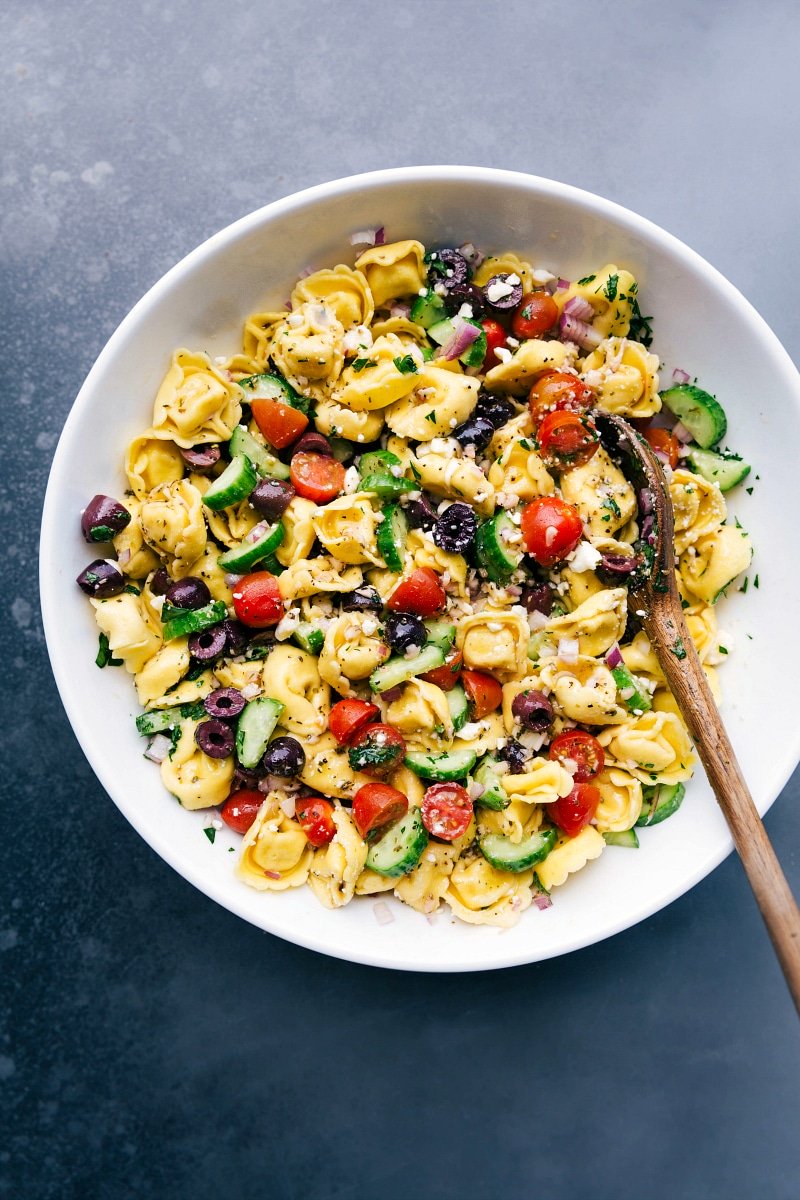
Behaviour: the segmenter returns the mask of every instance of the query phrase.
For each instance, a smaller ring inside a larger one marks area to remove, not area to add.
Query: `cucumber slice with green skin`
[[[496,583],[505,582],[520,565],[524,553],[521,542],[508,543],[504,538],[511,534],[516,536],[519,532],[507,512],[501,511],[481,525],[477,532],[475,544],[476,554],[480,565],[486,570],[490,580]]]
[[[270,738],[284,709],[283,704],[269,697],[257,697],[247,703],[239,717],[236,734],[236,752],[239,763],[245,768],[255,768],[263,756]]]
[[[608,845],[639,849],[639,841],[634,828],[629,830],[614,832],[604,832],[602,835],[605,841]]]
[[[185,610],[182,615],[174,617],[166,622],[163,627],[163,636],[165,641],[204,630],[217,624],[226,618],[227,614],[226,605],[221,601],[214,601],[201,608],[193,610]]]
[[[239,381],[239,386],[243,389],[245,401],[249,403],[252,399],[270,399],[289,405],[305,413],[308,412],[310,402],[308,398],[300,395],[281,376],[271,373],[263,373],[244,378]]]
[[[752,467],[737,455],[721,453],[692,446],[685,459],[693,471],[709,482],[718,484],[722,492],[727,492],[749,475]]]
[[[459,684],[445,692],[455,733],[467,723],[469,714],[469,707],[465,691],[462,686]]]
[[[247,498],[254,489],[258,481],[258,475],[251,461],[244,454],[236,454],[221,475],[216,478],[203,496],[203,504],[215,511],[221,510]]]
[[[306,652],[316,656],[321,652],[324,642],[324,634],[322,630],[309,622],[302,622],[294,631],[292,637],[295,643]]]
[[[410,319],[424,328],[429,329],[447,318],[447,311],[443,299],[432,290],[428,290],[424,295],[418,296],[412,304],[410,312]]]
[[[406,492],[418,490],[418,484],[401,477],[396,477],[390,474],[372,474],[362,479],[361,491],[374,493],[382,499],[396,499]]]
[[[227,572],[243,574],[265,559],[273,555],[284,539],[284,526],[280,522],[269,528],[255,542],[244,542],[230,549],[217,558],[218,564]]]
[[[476,326],[480,331],[479,335],[459,357],[459,362],[468,367],[480,367],[486,355],[487,347],[487,341],[486,336],[479,322],[467,319],[469,324]],[[428,336],[439,345],[445,345],[454,333],[454,323],[452,319],[445,319],[428,328]]]
[[[469,774],[477,759],[476,753],[472,749],[465,748],[445,752],[438,754],[416,752],[407,754],[404,763],[416,774],[424,779],[436,782],[443,782],[459,780]]]
[[[386,507],[383,511],[383,519],[378,527],[376,539],[379,553],[384,560],[388,569],[397,572],[403,569],[408,533],[408,523],[404,512],[399,504]]]
[[[273,555],[269,555],[264,559],[260,565],[261,569],[269,571],[273,575],[278,576],[284,572],[287,568]]]
[[[427,643],[436,646],[447,654],[454,644],[456,637],[456,625],[444,619],[429,619],[424,622],[426,631]]]
[[[366,860],[367,868],[388,877],[399,877],[406,874],[414,868],[420,860],[429,840],[418,808],[411,808],[402,819],[388,829],[378,841],[374,842],[369,849]]]
[[[369,680],[371,689],[376,692],[384,692],[430,670],[434,670],[444,664],[445,653],[438,646],[429,645],[423,648],[418,655],[410,659],[400,656],[393,657],[376,669],[371,675]]]
[[[673,815],[680,807],[685,795],[685,787],[683,783],[678,783],[673,785],[659,785],[653,788],[647,787],[643,789],[644,796],[641,813],[635,824],[640,827],[657,824]]]
[[[707,449],[717,444],[725,434],[727,427],[727,419],[723,409],[716,399],[707,392],[693,384],[680,384],[660,393],[662,401],[667,407],[682,423],[702,449]]]
[[[145,712],[136,717],[135,721],[137,730],[142,736],[149,736],[171,730],[187,719],[199,719],[204,715],[205,710],[202,702],[195,702],[164,709]]]
[[[328,439],[334,457],[339,461],[346,462],[353,458],[356,452],[356,447],[349,441],[343,438],[335,437],[329,437]]]
[[[261,445],[243,426],[237,426],[232,433],[229,445],[229,449],[231,456],[242,454],[251,462],[260,476],[288,480],[290,476],[290,468],[270,453],[266,447]]]
[[[394,454],[386,450],[369,451],[360,457],[358,464],[359,475],[363,479],[373,475],[382,475],[391,474],[391,467],[402,467],[402,461]]]
[[[557,835],[555,830],[547,830],[532,834],[518,843],[512,842],[509,837],[499,834],[488,834],[478,840],[479,849],[488,862],[497,869],[513,872],[523,872],[545,859],[556,843]]]
[[[627,666],[622,665],[610,669],[625,706],[630,712],[642,713],[650,710],[652,706],[651,698],[648,692],[640,688]]]
[[[500,811],[506,808],[510,802],[502,783],[502,777],[497,771],[497,760],[490,755],[485,755],[480,761],[473,773],[472,777],[474,781],[484,787],[483,793],[475,800],[476,804],[496,811]]]

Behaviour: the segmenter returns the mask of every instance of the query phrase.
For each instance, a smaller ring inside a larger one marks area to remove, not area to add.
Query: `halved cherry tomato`
[[[461,677],[461,682],[467,697],[470,707],[470,715],[475,720],[479,720],[497,709],[502,704],[502,688],[499,682],[492,676],[483,672],[472,670],[463,670]]]
[[[451,842],[464,834],[469,826],[473,813],[473,801],[464,787],[454,782],[441,782],[433,785],[426,790],[421,805],[421,814],[423,823],[429,834],[444,841]]]
[[[309,418],[298,410],[281,402],[264,398],[256,398],[251,401],[252,415],[265,439],[275,448],[282,449],[292,444],[308,426]]]
[[[277,624],[284,616],[284,607],[278,584],[277,578],[267,571],[257,571],[244,576],[235,584],[232,594],[235,613],[239,621],[252,628],[265,628]]]
[[[512,332],[517,339],[535,338],[551,329],[559,318],[558,307],[552,297],[544,291],[537,291],[523,296],[522,300],[516,311],[512,320]]]
[[[424,617],[432,616],[444,611],[447,599],[445,591],[438,575],[432,569],[426,567],[413,570],[408,577],[397,586],[387,601],[387,607],[393,611],[408,612]]]
[[[317,503],[327,503],[341,494],[345,481],[345,468],[336,458],[325,455],[301,451],[293,455],[290,465],[290,478],[298,494]]]
[[[459,681],[463,659],[462,653],[454,647],[446,655],[444,664],[440,667],[427,672],[419,677],[424,681],[430,683],[445,691],[451,690]]]
[[[679,462],[680,441],[665,428],[656,427],[644,430],[644,436],[656,454],[668,463],[671,469],[676,469]]]
[[[404,759],[406,748],[405,740],[400,732],[392,726],[384,723],[374,723],[363,728],[352,740],[348,754],[349,763],[352,769],[376,778],[382,778],[391,772]]]
[[[559,734],[552,742],[549,749],[549,759],[569,765],[569,769],[576,783],[584,783],[594,778],[603,768],[605,760],[603,748],[594,736],[585,731],[575,729]],[[577,765],[577,769],[571,769]]]
[[[402,818],[408,810],[409,805],[407,797],[400,791],[386,784],[375,783],[362,786],[354,795],[352,805],[352,817],[362,838],[366,839],[368,835]]]
[[[247,833],[265,799],[264,794],[254,789],[241,789],[231,794],[220,809],[220,815],[222,819],[231,829],[240,834]]]
[[[599,438],[595,425],[588,416],[571,411],[562,410],[547,413],[541,421],[537,433],[540,455],[547,466],[561,471],[587,463],[596,452],[599,446]]]
[[[564,409],[583,412],[594,406],[596,399],[594,391],[574,374],[566,371],[551,370],[541,375],[531,389],[529,396],[529,404],[533,421],[535,425],[549,412]]]
[[[521,516],[521,526],[525,547],[541,566],[550,567],[562,560],[576,547],[583,534],[583,522],[577,509],[556,496],[537,497],[523,508]]]
[[[334,704],[329,715],[329,729],[340,746],[348,743],[380,714],[380,710],[377,705],[357,698],[341,700]]]
[[[586,826],[595,814],[601,800],[599,789],[594,784],[578,782],[566,797],[561,797],[547,806],[547,816],[569,836],[576,836],[584,826]]]
[[[336,834],[336,827],[332,817],[334,806],[330,800],[319,796],[307,795],[296,800],[295,809],[295,815],[311,845],[318,848],[328,844]]]
[[[487,350],[481,370],[486,371],[500,362],[495,352],[498,348],[506,346],[506,331],[499,322],[491,318],[485,318],[480,323],[487,340]]]

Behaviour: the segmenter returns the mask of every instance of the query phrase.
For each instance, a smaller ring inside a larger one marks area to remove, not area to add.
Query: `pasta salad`
[[[143,711],[135,721],[168,792],[189,810],[209,810],[209,841],[223,822],[243,838],[235,869],[242,882],[266,892],[307,885],[328,908],[386,891],[428,916],[441,907],[470,924],[509,925],[611,846],[639,847],[637,831],[676,812],[696,761],[690,739],[629,594],[629,585],[647,565],[648,520],[629,481],[601,443],[591,413],[595,407],[633,419],[664,463],[675,512],[675,553],[686,620],[713,691],[723,656],[715,604],[751,561],[751,542],[740,525],[727,523],[725,493],[749,473],[747,463],[718,449],[727,429],[723,408],[681,370],[664,391],[633,274],[612,263],[570,282],[509,252],[485,258],[472,245],[427,249],[416,239],[385,243],[380,230],[353,236],[366,247],[354,263],[303,273],[283,310],[254,312],[245,322],[241,352],[220,360],[200,350],[176,349],[155,399],[151,424],[127,446],[125,496],[95,495],[80,518],[86,542],[112,544],[115,557],[97,558],[78,577],[100,627],[98,666],[121,665],[130,673]]]

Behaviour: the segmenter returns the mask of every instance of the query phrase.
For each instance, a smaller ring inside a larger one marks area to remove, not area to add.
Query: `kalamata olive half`
[[[220,624],[193,634],[189,637],[188,646],[189,651],[193,658],[200,662],[212,662],[221,656],[226,646],[226,637],[224,628]]]
[[[212,718],[199,724],[195,731],[195,741],[201,750],[210,757],[219,759],[228,757],[232,754],[235,742],[235,736],[231,727],[220,720]]]
[[[221,623],[221,627],[224,629],[226,638],[226,649],[233,657],[242,654],[248,643],[248,633],[246,627],[236,620],[231,618],[226,618]]]
[[[200,444],[187,449],[178,446],[181,455],[184,460],[195,472],[202,473],[210,470],[219,462],[221,455],[220,446],[216,444]]]
[[[341,605],[342,612],[359,611],[382,611],[383,603],[377,590],[371,586],[363,586],[350,593],[343,594]]]
[[[159,566],[153,573],[148,580],[151,594],[155,596],[165,595],[172,581],[167,570],[164,566]]]
[[[471,273],[467,262],[463,255],[458,250],[451,248],[445,248],[430,252],[426,257],[429,283],[433,284],[441,282],[449,289],[467,282]]]
[[[472,318],[479,318],[484,315],[486,307],[485,297],[481,289],[472,283],[463,283],[448,287],[448,292],[444,300],[445,306],[449,314],[454,315],[458,313],[463,304],[470,305]]]
[[[554,719],[554,711],[551,703],[544,693],[534,690],[527,690],[517,694],[512,703],[512,714],[525,728],[538,732],[543,732],[550,727]]]
[[[420,617],[412,614],[398,613],[391,613],[386,617],[384,635],[386,640],[392,649],[399,653],[403,653],[413,646],[422,647],[426,640],[426,631],[424,623]]]
[[[262,765],[267,774],[287,778],[294,777],[301,772],[305,764],[306,758],[305,753],[301,745],[295,738],[287,736],[281,736],[272,740],[268,745],[262,760]]]
[[[439,517],[433,531],[433,539],[435,544],[447,552],[458,554],[464,554],[473,543],[477,532],[477,519],[471,506],[461,502],[455,502],[447,507]]]
[[[490,421],[496,431],[513,417],[515,410],[513,404],[507,399],[482,390],[478,398],[478,402],[472,414],[472,419],[483,417]]]
[[[494,311],[502,313],[510,312],[516,309],[522,301],[523,291],[522,284],[517,276],[513,276],[507,273],[502,273],[492,277],[483,287],[484,296],[488,307]],[[516,279],[516,283],[511,282],[512,277]]]
[[[280,519],[296,493],[293,485],[288,482],[270,478],[263,478],[249,495],[249,502],[257,511],[271,521],[276,521]]]
[[[329,457],[333,457],[333,450],[329,441],[324,435],[315,431],[311,431],[303,434],[297,442],[292,446],[292,454],[300,452],[305,452],[318,454]]]
[[[264,774],[262,768],[246,768],[237,763],[231,783],[231,792],[242,789],[256,789]]]
[[[246,702],[241,693],[236,688],[225,687],[214,690],[205,697],[203,703],[205,710],[209,716],[219,719],[230,719],[236,717],[243,711]]]
[[[85,540],[90,543],[109,541],[130,523],[131,514],[118,500],[103,494],[96,494],[83,511],[81,518],[81,531]]]
[[[538,584],[522,587],[521,602],[526,608],[529,613],[538,612],[546,616],[550,615],[554,601],[554,594],[551,588],[546,584]]]
[[[490,420],[486,417],[473,415],[454,429],[452,435],[463,447],[474,445],[476,452],[485,449],[495,432],[494,427]]]
[[[404,512],[410,529],[422,529],[433,528],[438,518],[436,511],[424,494],[410,500],[404,507]]]
[[[125,577],[116,564],[102,559],[98,559],[89,564],[79,575],[76,580],[80,588],[88,595],[94,598],[104,599],[119,595],[125,588]]]
[[[506,745],[498,753],[498,757],[509,764],[511,774],[519,774],[524,772],[526,764],[532,756],[531,752],[516,739],[507,739]]]
[[[165,593],[165,600],[174,607],[193,610],[203,607],[210,602],[211,596],[207,585],[201,578],[193,576],[187,576],[171,583]]]

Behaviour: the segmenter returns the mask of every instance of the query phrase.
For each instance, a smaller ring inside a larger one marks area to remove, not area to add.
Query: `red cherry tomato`
[[[330,800],[317,796],[309,795],[296,799],[295,815],[311,845],[318,848],[328,844],[336,834],[336,827],[333,820],[334,805]]]
[[[569,372],[553,370],[542,374],[531,389],[529,396],[529,404],[533,421],[535,425],[549,412],[564,409],[583,412],[594,406],[596,399],[595,392],[575,375]]]
[[[431,568],[416,568],[396,588],[387,601],[387,607],[393,611],[412,613],[424,617],[432,616],[444,611],[447,598],[439,577]]]
[[[263,398],[256,398],[251,401],[252,415],[265,439],[275,448],[282,449],[292,444],[308,426],[310,420],[301,411],[281,402]]]
[[[384,777],[400,764],[405,755],[406,747],[405,740],[400,732],[392,726],[384,723],[375,723],[363,728],[352,740],[348,754],[349,762],[352,769],[376,778]]]
[[[514,336],[521,340],[535,338],[551,329],[557,322],[559,315],[558,307],[552,297],[543,290],[524,295],[512,319],[512,331]]]
[[[267,571],[256,571],[243,577],[235,584],[232,594],[236,617],[244,624],[253,628],[265,628],[277,624],[284,616],[284,607],[278,584],[277,578]]]
[[[462,653],[454,647],[448,653],[442,666],[425,673],[420,677],[423,681],[433,684],[445,691],[451,690],[459,681],[463,659]]]
[[[562,410],[547,413],[538,428],[537,437],[540,455],[547,466],[561,471],[584,464],[590,460],[599,447],[599,437],[594,424],[588,416],[571,411]]]
[[[605,761],[603,748],[594,736],[585,731],[576,729],[567,731],[557,736],[552,742],[549,749],[549,759],[568,765],[576,783],[586,783],[602,771]],[[576,764],[578,769],[572,769]]]
[[[345,477],[345,468],[337,459],[324,455],[301,451],[293,455],[290,465],[290,478],[298,494],[317,503],[327,503],[340,495],[344,487]]]
[[[470,707],[470,715],[475,720],[479,720],[497,709],[502,704],[502,688],[499,682],[492,676],[483,672],[471,670],[463,670],[461,677],[461,682],[467,697]]]
[[[427,789],[422,799],[421,812],[423,824],[431,836],[450,842],[455,840],[466,832],[473,814],[473,802],[465,788],[455,782],[444,782],[435,784]]]
[[[583,533],[583,522],[577,509],[554,495],[535,499],[522,508],[521,525],[525,547],[541,566],[550,567],[562,560],[576,547]]]
[[[339,745],[347,744],[362,730],[380,715],[380,710],[377,705],[363,700],[353,698],[340,700],[331,708],[329,719],[329,728]]]
[[[547,806],[547,814],[551,820],[570,836],[576,836],[583,827],[587,825],[594,815],[601,801],[601,796],[597,787],[592,784],[578,782],[568,796],[559,798]]]
[[[221,818],[231,829],[240,834],[247,833],[265,799],[265,795],[256,790],[242,789],[231,794],[223,805],[220,811]]]
[[[402,792],[386,784],[376,783],[362,786],[354,795],[352,806],[352,817],[361,836],[366,839],[368,835],[402,818],[408,810],[408,799]]]
[[[644,430],[644,436],[656,454],[674,470],[678,467],[680,445],[679,440],[666,429],[657,427]]]
[[[499,322],[491,318],[485,318],[480,323],[487,340],[487,350],[482,367],[482,371],[487,371],[499,362],[495,352],[498,348],[506,346],[506,331]]]

